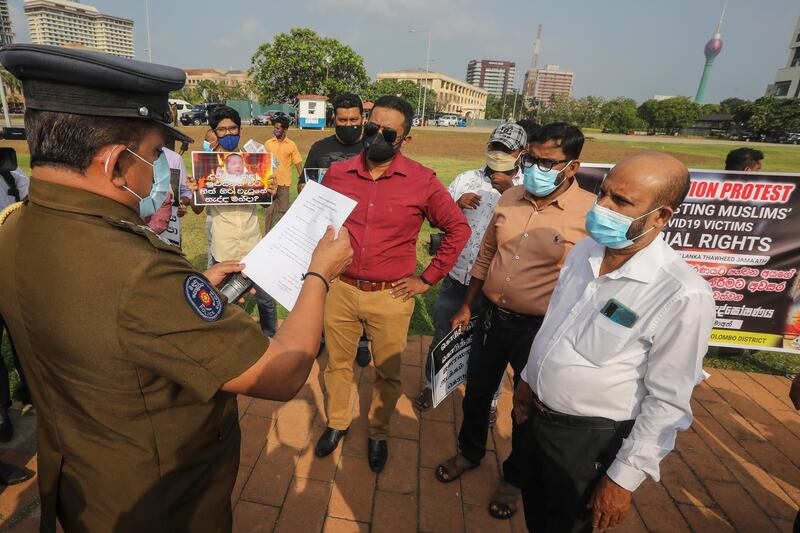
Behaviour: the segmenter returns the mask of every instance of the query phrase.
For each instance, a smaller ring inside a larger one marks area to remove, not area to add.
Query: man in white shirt
[[[516,124],[503,124],[494,130],[487,145],[486,166],[459,174],[449,186],[448,191],[464,213],[470,226],[471,235],[451,271],[442,281],[442,286],[434,307],[434,332],[425,369],[425,386],[414,401],[414,406],[421,411],[431,409],[432,403],[430,351],[451,331],[451,319],[462,304],[471,277],[470,272],[478,254],[485,231],[492,219],[495,207],[503,192],[514,186],[523,184],[523,176],[519,162],[519,157],[527,142],[526,130]],[[479,298],[474,302],[473,316],[479,316],[486,300]]]
[[[690,400],[694,386],[702,379],[702,362],[713,323],[714,303],[709,285],[659,236],[689,191],[689,173],[685,166],[671,155],[645,152],[618,163],[604,180],[597,202],[585,221],[590,238],[579,242],[568,255],[514,396],[514,413],[518,423],[528,421],[523,497],[527,527],[534,531],[591,531],[593,527],[604,530],[617,524],[630,512],[631,494],[647,476],[659,480],[659,462],[674,448],[676,432],[688,428],[692,420]]]

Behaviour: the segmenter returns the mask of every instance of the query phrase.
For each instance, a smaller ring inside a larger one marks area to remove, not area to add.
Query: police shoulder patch
[[[184,295],[188,304],[193,311],[204,320],[210,322],[218,320],[221,316],[223,312],[223,304],[220,298],[208,281],[198,274],[188,274],[184,282]]]

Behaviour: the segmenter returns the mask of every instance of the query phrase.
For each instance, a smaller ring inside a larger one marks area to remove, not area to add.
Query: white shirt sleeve
[[[456,203],[463,193],[461,191],[461,184],[465,177],[466,173],[462,173],[458,175],[448,187],[448,191]]]
[[[19,168],[18,168],[11,172],[12,175],[15,180],[16,187],[19,193],[19,197],[22,199],[28,196],[29,185],[30,181],[28,176]]]
[[[690,401],[694,386],[698,383],[702,372],[702,360],[707,350],[709,333],[712,328],[714,316],[714,303],[710,293],[695,292],[682,296],[671,305],[667,305],[661,317],[654,326],[656,330],[647,359],[647,368],[644,378],[647,394],[643,400],[630,435],[624,440],[615,460],[607,471],[607,475],[617,484],[629,491],[634,491],[648,475],[657,482],[660,478],[659,463],[673,450],[677,432],[688,428],[692,420]]]

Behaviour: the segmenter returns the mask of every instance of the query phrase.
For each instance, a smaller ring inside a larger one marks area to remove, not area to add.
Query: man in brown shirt
[[[438,467],[436,477],[443,482],[455,480],[466,470],[477,467],[485,454],[491,402],[509,362],[513,368],[515,386],[527,360],[533,340],[541,324],[565,257],[572,246],[587,235],[584,226],[585,216],[594,203],[594,196],[580,188],[575,180],[584,139],[580,129],[565,123],[553,123],[542,127],[529,144],[531,152],[523,155],[524,184],[508,189],[500,199],[482,242],[463,304],[452,320],[452,326],[465,328],[471,317],[470,306],[481,290],[490,303],[484,318],[483,333],[474,338],[470,357],[463,409],[464,416],[459,435],[459,454]],[[503,465],[503,479],[489,507],[490,514],[500,520],[514,515],[519,495],[521,467],[519,453],[524,428],[512,420],[512,452]]]

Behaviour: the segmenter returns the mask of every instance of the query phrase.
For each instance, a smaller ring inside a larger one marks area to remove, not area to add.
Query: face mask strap
[[[127,151],[139,159],[146,164],[152,167],[154,166],[154,164],[150,162],[149,162],[141,156],[135,152],[126,147],[126,151]]]

